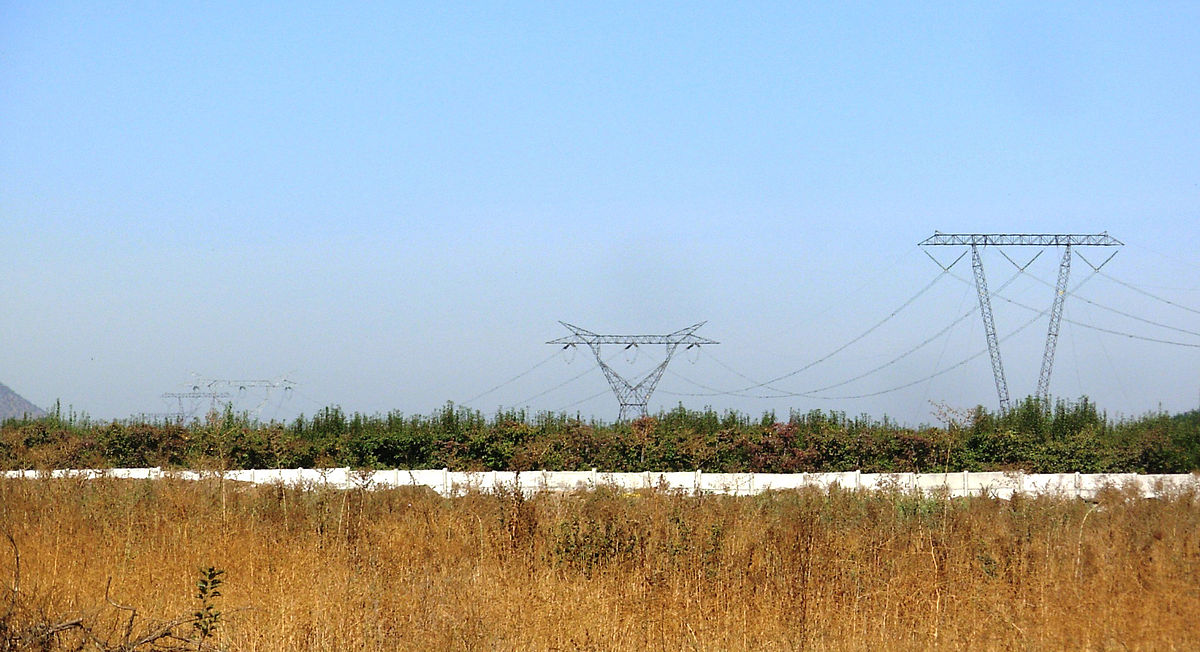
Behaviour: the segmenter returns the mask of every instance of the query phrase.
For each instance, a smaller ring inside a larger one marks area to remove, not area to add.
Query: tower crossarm
[[[215,392],[193,391],[191,392],[171,392],[163,393],[161,397],[167,399],[223,399],[232,397],[228,392]]]
[[[559,322],[565,327],[572,331],[572,335],[549,341],[546,343],[564,345],[577,344],[598,345],[607,344],[630,345],[684,345],[689,346],[718,344],[718,342],[710,339],[695,335],[694,331],[704,325],[704,321],[668,334],[660,335],[625,335],[597,334],[564,322]]]
[[[1097,234],[1007,234],[1003,233],[981,234],[952,234],[937,232],[920,242],[920,246],[1065,246],[1123,246],[1124,243],[1104,232]]]

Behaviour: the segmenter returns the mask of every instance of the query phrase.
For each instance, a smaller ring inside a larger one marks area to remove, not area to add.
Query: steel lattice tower
[[[719,342],[693,334],[706,322],[701,322],[680,330],[664,335],[601,335],[564,322],[559,322],[573,334],[549,341],[548,344],[562,345],[564,349],[582,344],[590,348],[620,404],[619,421],[625,421],[632,411],[642,416],[646,415],[649,398],[655,389],[679,345],[686,345],[685,350]],[[644,345],[665,345],[665,356],[662,362],[640,378],[635,378],[635,382],[625,379],[607,364],[601,356],[601,346],[606,345],[623,345],[627,349]]]
[[[191,416],[195,413],[199,406],[199,400],[204,399],[210,399],[210,409],[215,410],[217,405],[217,401],[230,398],[230,394],[226,392],[204,391],[195,391],[199,389],[194,387],[192,392],[168,392],[161,395],[162,399],[174,399],[178,401],[178,411],[175,416],[178,420],[182,420]],[[192,402],[192,407],[189,411],[184,409],[184,401],[186,398]]]
[[[270,400],[272,391],[281,389],[287,396],[294,390],[296,383],[286,379],[275,380],[263,379],[212,379],[196,378],[192,387],[193,391],[199,391],[202,387],[206,387],[211,391],[219,391],[223,388],[225,392],[236,391],[239,398],[250,390],[263,390],[263,398],[252,411],[260,417],[262,409]]]
[[[987,283],[978,249],[987,246],[1034,246],[1038,247],[1061,246],[1064,250],[1059,269],[1036,394],[1044,407],[1049,407],[1049,385],[1066,294],[1073,246],[1120,246],[1124,244],[1104,232],[1099,234],[947,234],[937,232],[922,242],[919,246],[966,246],[970,248],[976,288],[1001,411],[1007,411],[1011,406],[1007,382],[1004,372]],[[948,267],[938,264],[948,271],[957,261]],[[1023,271],[1025,267],[1017,267]]]

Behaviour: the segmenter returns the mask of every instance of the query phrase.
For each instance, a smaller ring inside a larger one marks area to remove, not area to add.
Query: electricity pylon
[[[932,236],[921,242],[919,246],[966,246],[970,249],[977,293],[1001,411],[1009,410],[1011,405],[996,333],[990,298],[982,262],[979,255],[979,248],[987,246],[1034,246],[1038,247],[1061,246],[1064,250],[1059,269],[1036,394],[1044,407],[1049,407],[1049,384],[1066,294],[1073,246],[1123,246],[1123,243],[1104,232],[1099,234],[944,234],[936,231]],[[1040,255],[1040,251],[1023,267],[1008,259],[1022,271]],[[947,272],[958,260],[946,267],[935,259],[933,260]],[[1114,256],[1115,252],[1096,269],[1103,266]]]
[[[561,321],[562,325],[571,331],[572,335],[546,342],[550,344],[562,345],[564,349],[584,344],[590,348],[618,400],[620,407],[618,421],[624,421],[634,410],[641,416],[646,415],[649,398],[655,389],[672,357],[680,345],[686,345],[685,349],[692,349],[702,345],[719,344],[713,340],[694,335],[694,331],[706,323],[702,322],[665,335],[600,335]],[[647,345],[665,345],[665,356],[662,362],[640,378],[635,378],[633,382],[624,378],[608,365],[601,356],[601,347],[606,344],[623,345],[627,349]]]
[[[198,391],[205,387],[211,391],[236,391],[238,396],[242,397],[250,390],[264,390],[263,398],[252,411],[257,417],[261,416],[262,408],[270,401],[272,390],[282,390],[287,397],[294,391],[296,383],[286,379],[275,380],[263,379],[212,379],[196,378],[193,382],[192,391]]]
[[[204,391],[195,391],[199,388],[193,388],[192,392],[168,392],[161,395],[162,399],[177,399],[179,408],[175,418],[180,421],[193,415],[199,407],[199,400],[206,398],[210,400],[210,409],[215,410],[218,400],[230,398],[230,394],[226,392]],[[184,410],[184,399],[190,399],[192,406],[190,410]]]

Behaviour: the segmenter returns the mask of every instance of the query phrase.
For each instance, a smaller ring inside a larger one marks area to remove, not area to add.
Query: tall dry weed
[[[2,631],[20,632],[77,620],[102,640],[120,641],[128,615],[112,603],[134,607],[147,622],[167,622],[197,610],[194,588],[197,568],[222,568],[222,621],[206,635],[205,645],[227,650],[392,649],[937,649],[1200,649],[1200,497],[1191,492],[1149,501],[1117,488],[1102,493],[1095,503],[1049,497],[951,499],[907,494],[807,490],[738,498],[611,490],[526,496],[515,489],[446,499],[426,490],[235,485],[230,482],[0,480],[0,521],[20,555],[20,590],[13,591],[14,555],[0,560]],[[70,628],[41,637],[46,649],[73,649],[82,642],[79,630]]]

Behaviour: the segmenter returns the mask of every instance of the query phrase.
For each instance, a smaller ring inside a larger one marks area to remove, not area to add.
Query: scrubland
[[[556,649],[561,650],[1200,649],[1200,495],[1190,492],[1148,501],[1116,488],[1092,503],[1056,497],[951,498],[894,493],[780,492],[751,497],[692,496],[658,491],[523,495],[515,491],[446,498],[421,490],[236,485],[230,481],[0,480],[0,531],[12,538],[0,556],[0,649],[220,649],[233,650]],[[197,599],[200,568],[224,570],[219,596]],[[201,637],[194,623],[204,603],[219,612],[207,637]],[[135,645],[167,628],[170,634]]]
[[[1023,470],[1034,473],[1187,473],[1200,468],[1200,410],[1171,415],[1159,411],[1134,418],[1111,419],[1087,399],[1050,405],[1028,398],[1001,415],[979,408],[963,412],[938,407],[938,426],[903,426],[890,420],[815,410],[783,416],[768,411],[759,418],[733,411],[675,409],[623,423],[606,423],[561,413],[500,410],[491,415],[450,403],[431,415],[345,413],[335,406],[287,423],[258,421],[229,408],[187,421],[148,421],[141,419],[100,422],[57,408],[41,419],[13,419],[0,423],[0,469],[139,467],[234,469],[341,467],[366,468],[447,468],[458,471],[511,470],[691,471],[776,473],[858,471],[866,473]]]

